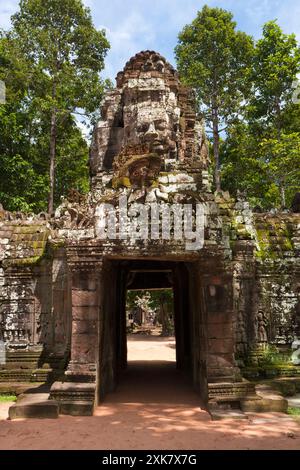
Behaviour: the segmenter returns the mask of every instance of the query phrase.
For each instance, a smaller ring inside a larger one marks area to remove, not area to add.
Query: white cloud
[[[105,72],[109,77],[114,78],[118,71],[122,69],[130,57],[140,51],[141,48],[146,49],[153,48],[153,45],[156,41],[156,36],[153,29],[138,12],[131,11],[128,16],[120,20],[118,24],[114,25],[110,28],[106,28],[106,33],[111,45],[111,49],[106,60],[106,67]]]
[[[10,19],[11,15],[15,13],[18,9],[18,0],[0,0],[0,28],[7,29],[9,29],[11,22],[10,24]]]
[[[300,0],[168,0],[82,0],[91,10],[94,22],[97,27],[106,29],[108,38],[112,46],[106,60],[105,76],[114,78],[117,72],[122,69],[129,58],[141,50],[150,49],[156,50],[166,57],[170,62],[174,63],[173,50],[176,44],[178,34],[186,24],[191,22],[205,3],[211,6],[217,6],[232,11],[240,29],[257,37],[261,35],[261,28],[266,21],[277,18],[279,23],[287,33],[295,32],[300,41]],[[18,9],[18,0],[0,0],[0,27],[9,27],[9,16]]]

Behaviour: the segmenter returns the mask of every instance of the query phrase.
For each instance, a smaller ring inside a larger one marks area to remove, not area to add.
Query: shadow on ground
[[[176,369],[174,361],[163,360],[166,356],[161,356],[162,360],[148,361],[144,359],[158,356],[158,350],[151,356],[148,343],[143,350],[137,349],[133,355],[141,359],[130,361],[128,369],[122,377],[116,391],[108,395],[102,405],[96,408],[94,417],[78,417],[62,416],[58,419],[35,419],[15,421],[0,421],[0,449],[121,449],[149,449],[176,450],[185,449],[190,450],[213,449],[300,449],[300,421],[281,413],[251,414],[248,420],[234,420],[212,421],[202,405],[198,394],[193,389],[189,381]]]

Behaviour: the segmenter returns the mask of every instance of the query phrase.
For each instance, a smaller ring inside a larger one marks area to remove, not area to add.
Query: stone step
[[[56,382],[51,386],[50,393],[50,399],[52,399],[59,405],[59,413],[76,416],[89,416],[93,415],[95,399],[96,387],[96,383],[84,382]]]
[[[76,416],[92,416],[94,412],[94,401],[81,400],[77,400],[71,401],[64,400],[59,402],[59,414],[69,415]]]
[[[280,412],[287,413],[288,404],[287,400],[276,390],[273,389],[270,385],[264,384],[258,384],[255,388],[256,392],[256,396],[250,398],[246,398],[241,401],[241,409],[245,412]]]
[[[23,394],[19,396],[17,402],[9,408],[9,419],[12,420],[26,418],[48,418],[53,419],[58,418],[59,414],[59,407],[56,401],[52,400],[49,400],[49,393],[32,393],[30,394]]]
[[[51,379],[53,375],[52,369],[2,369],[0,372],[0,381],[3,382],[45,382]]]

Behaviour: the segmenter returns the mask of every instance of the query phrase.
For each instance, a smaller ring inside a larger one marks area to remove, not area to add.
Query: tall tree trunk
[[[219,193],[221,190],[220,166],[219,149],[220,145],[219,130],[219,122],[218,111],[216,107],[213,107],[212,113],[213,121],[213,148],[215,164],[215,179],[216,189]]]
[[[275,105],[276,115],[276,124],[277,136],[278,142],[280,142],[282,137],[282,132],[281,113],[281,109],[279,99],[276,99]],[[281,203],[281,208],[283,211],[286,207],[286,195],[284,177],[280,179],[279,184],[280,195]]]
[[[50,184],[48,204],[48,213],[52,215],[54,208],[54,196],[55,174],[55,169],[56,149],[57,127],[57,111],[55,107],[53,107],[51,113],[50,141],[50,161],[49,176]],[[56,83],[54,79],[52,90],[52,97],[54,101],[56,97]]]
[[[161,318],[162,328],[161,336],[165,337],[169,335],[169,328],[168,315],[166,310],[164,307],[164,300],[162,299],[160,299],[160,314]]]
[[[279,99],[276,99],[275,104],[276,119],[276,123],[277,137],[280,142],[281,139],[282,128],[281,119],[281,109]]]

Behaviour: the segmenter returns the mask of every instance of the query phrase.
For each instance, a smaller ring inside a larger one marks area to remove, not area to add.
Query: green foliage
[[[104,60],[109,44],[103,31],[98,31],[94,28],[89,9],[85,8],[80,0],[68,0],[63,2],[56,0],[21,0],[20,9],[12,18],[12,31],[0,34],[0,79],[5,82],[7,90],[7,101],[5,105],[0,105],[0,200],[7,210],[22,210],[38,212],[46,209],[51,180],[55,188],[54,197],[56,206],[71,188],[85,193],[88,189],[88,145],[81,133],[75,118],[79,113],[85,116],[86,124],[91,126],[96,120],[100,101],[104,90],[109,84],[101,80],[99,73],[104,68]],[[49,173],[49,160],[51,144],[54,151],[55,177]],[[55,135],[50,133],[55,128]],[[55,119],[53,128],[53,115]]]
[[[16,400],[16,396],[14,395],[10,395],[0,394],[0,403],[15,402]]]
[[[160,289],[162,290],[140,291],[136,291],[132,290],[127,292],[127,309],[131,310],[138,306],[146,313],[146,317],[150,315],[154,320],[154,315],[160,324],[161,323],[162,327],[161,336],[170,336],[174,335],[174,320],[170,316],[173,312],[173,289]]]
[[[300,408],[296,407],[288,407],[287,414],[294,416],[300,416]]]
[[[213,122],[213,115],[216,107],[220,119],[227,122],[236,118],[236,114],[240,111],[241,103],[248,87],[246,78],[249,73],[249,66],[253,51],[253,43],[251,37],[244,33],[236,30],[236,24],[231,13],[222,9],[204,6],[192,23],[186,26],[179,35],[179,41],[175,51],[179,72],[184,82],[196,89],[199,105],[209,124]]]
[[[245,192],[253,207],[258,206],[265,210],[283,206],[289,207],[295,193],[300,190],[300,132],[286,133],[282,131],[280,139],[276,136],[267,138],[262,136],[259,141],[248,126],[241,124],[230,129],[226,140],[222,144],[221,148],[222,164],[222,176],[224,187],[235,195],[239,190]]]
[[[273,21],[267,23],[263,29],[263,37],[257,42],[253,59],[251,78],[252,84],[252,95],[246,108],[246,119],[242,122],[233,125],[228,129],[227,136],[221,147],[222,173],[224,188],[229,190],[235,195],[239,189],[246,193],[253,206],[258,206],[265,210],[289,207],[295,193],[300,190],[300,106],[292,103],[293,83],[300,69],[300,50],[294,35],[285,35],[277,24]]]
[[[162,289],[160,290],[143,291],[135,290],[129,290],[127,293],[127,305],[129,309],[136,307],[136,299],[145,297],[149,298],[148,305],[154,310],[158,310],[161,304],[162,299],[167,308],[171,312],[173,308],[173,293],[172,289]]]
[[[63,115],[67,112],[72,112],[80,107],[90,114],[98,107],[102,96],[104,85],[99,76],[99,72],[103,69],[105,56],[109,47],[104,30],[97,31],[93,25],[90,10],[84,7],[81,0],[66,0],[62,2],[58,0],[20,0],[20,12],[12,16],[13,28],[9,36],[18,43],[19,48],[31,65],[34,82],[30,82],[35,91],[36,96],[45,110],[56,106],[59,112]],[[54,97],[52,93],[53,81],[57,89]]]
[[[196,19],[189,25],[187,25],[179,35],[179,40],[175,51],[179,73],[182,80],[195,89],[201,115],[205,117],[206,122],[213,132],[213,143],[215,166],[215,179],[217,190],[220,190],[220,181],[219,140],[222,130],[222,126],[235,122],[243,111],[244,101],[250,90],[248,80],[253,52],[253,39],[245,33],[236,30],[236,24],[231,13],[223,9],[204,6],[202,10],[198,12]]]
[[[261,357],[259,361],[260,365],[281,365],[288,362],[289,360],[289,355],[281,354],[279,353],[277,349],[271,346],[268,346],[262,353]]]
[[[270,21],[265,24],[263,28],[263,37],[257,41],[253,60],[252,75],[253,92],[248,111],[251,118],[256,120],[262,128],[271,128],[271,133],[274,127],[279,133],[283,125],[283,118],[282,113],[287,103],[291,102],[293,90],[292,85],[300,69],[300,49],[294,34],[288,35],[284,34],[279,25],[274,21]]]

